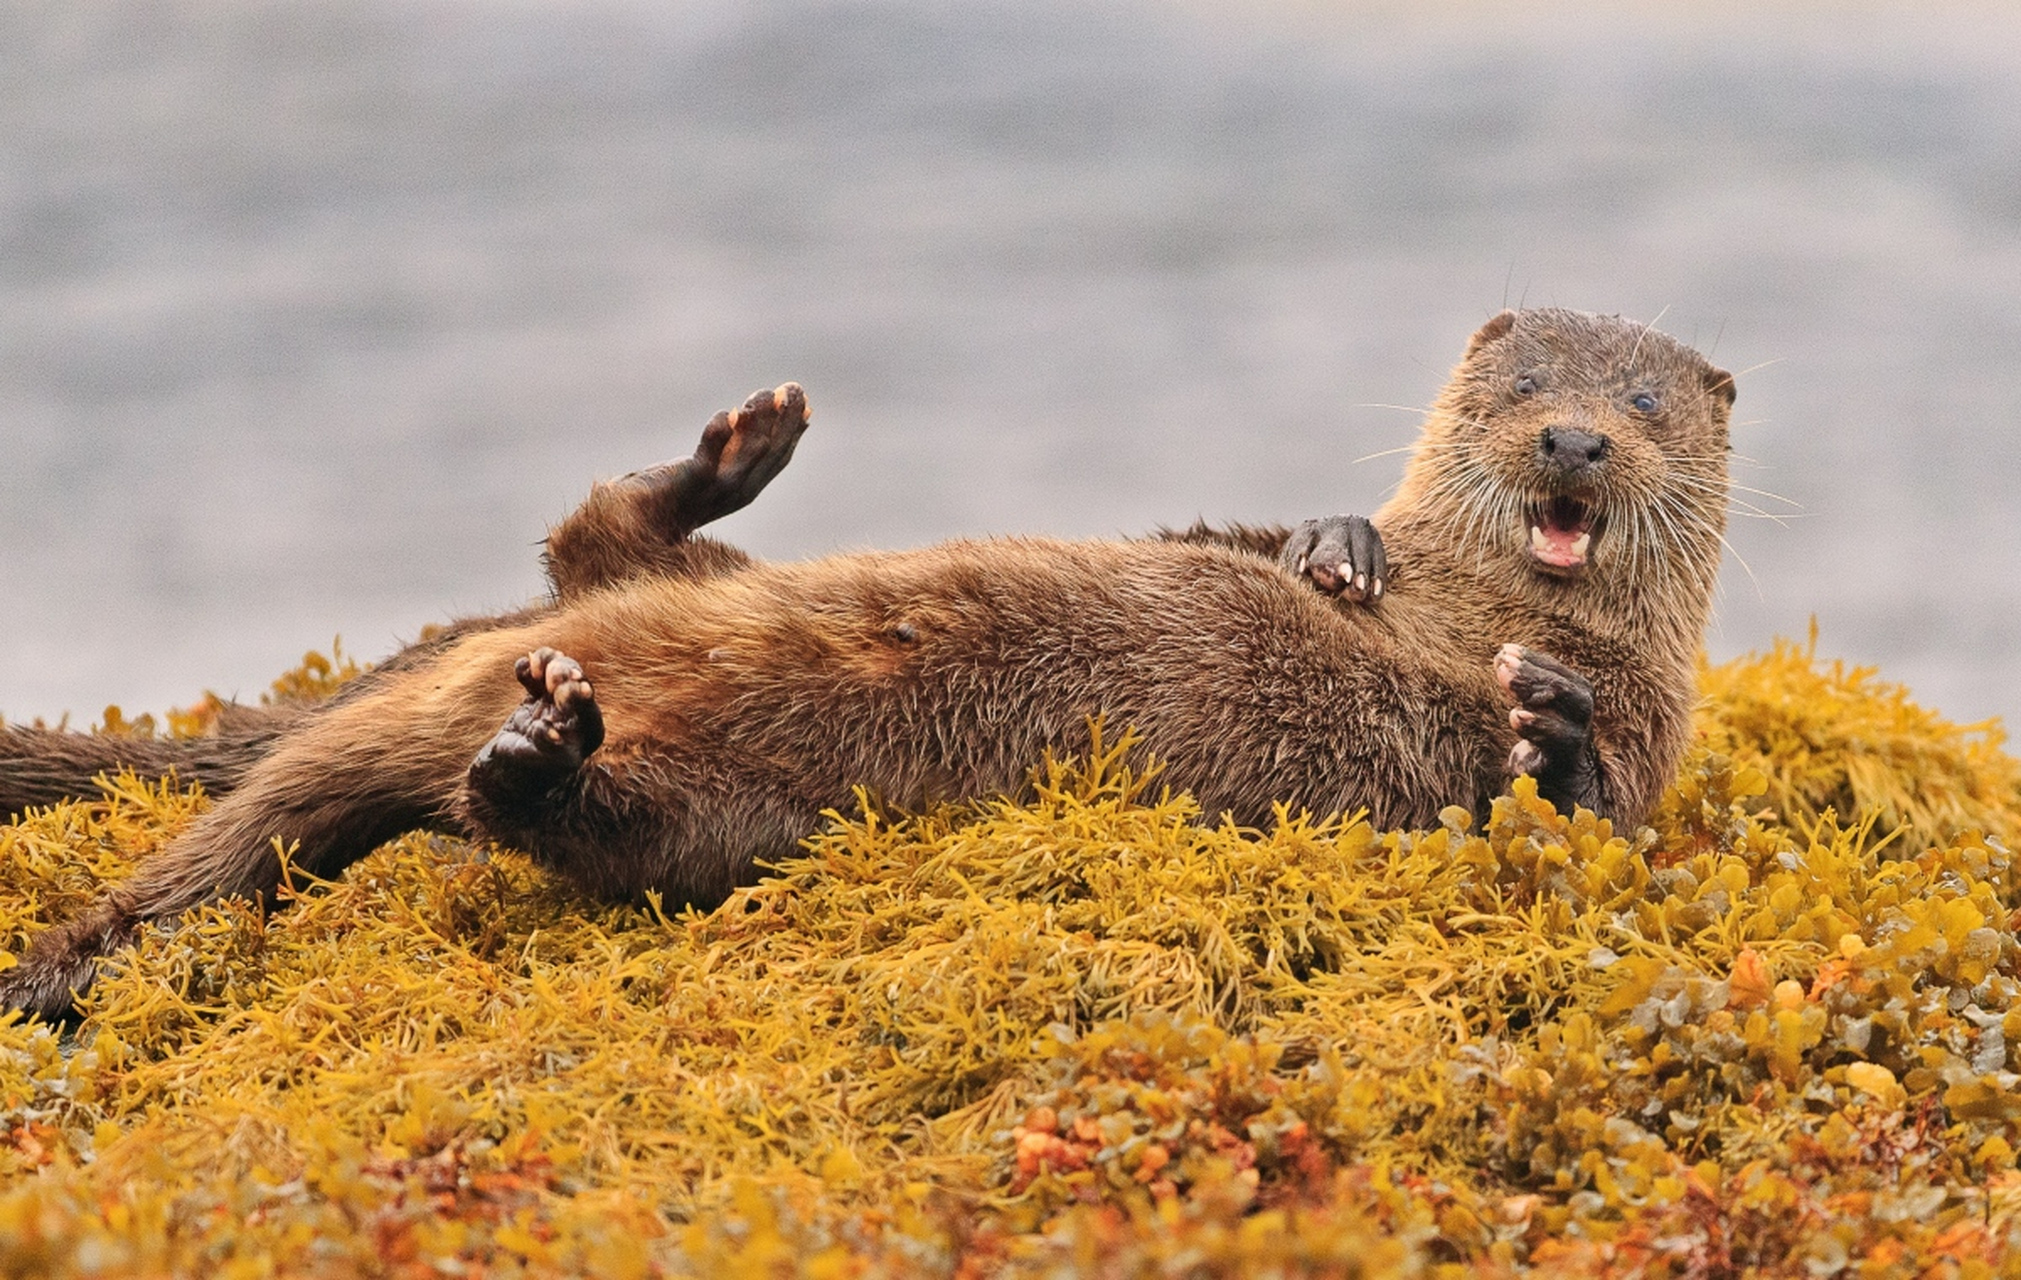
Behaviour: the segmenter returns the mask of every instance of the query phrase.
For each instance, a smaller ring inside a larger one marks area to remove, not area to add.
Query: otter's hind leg
[[[604,740],[603,716],[592,683],[578,662],[551,649],[540,649],[518,660],[515,671],[528,696],[470,764],[458,812],[468,829],[525,851],[597,898],[632,901],[657,892],[666,908],[715,905],[737,887],[755,880],[760,865],[787,855],[820,824],[822,812],[847,800],[809,796],[801,783],[702,730],[690,728],[681,742],[619,743],[615,762],[592,760]]]
[[[744,554],[712,540],[692,538],[696,529],[748,504],[785,467],[810,419],[806,398],[799,385],[787,382],[774,390],[755,392],[740,410],[720,412],[707,424],[693,456],[594,486],[587,501],[549,534],[544,559],[556,596],[564,600],[615,581],[643,574],[707,577],[748,564]]]

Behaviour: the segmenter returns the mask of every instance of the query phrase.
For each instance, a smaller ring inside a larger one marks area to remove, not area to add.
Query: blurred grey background
[[[1956,719],[2021,714],[2021,10],[1997,5],[1683,4],[1595,7],[896,0],[891,3],[117,3],[65,0],[0,6],[0,705],[9,720],[186,705],[206,689],[252,698],[311,646],[378,656],[431,620],[516,605],[538,592],[537,539],[599,477],[687,452],[708,414],[787,377],[809,387],[816,424],[786,475],[721,532],[768,557],[1010,531],[1107,536],[1205,516],[1274,521],[1377,506],[1402,459],[1352,460],[1403,444],[1474,326],[1507,301],[1652,317],[1740,374],[1739,481],[1801,504],[1787,524],[1739,518],[1711,649],[1724,657],[1821,624],[1823,652],[1874,665]]]

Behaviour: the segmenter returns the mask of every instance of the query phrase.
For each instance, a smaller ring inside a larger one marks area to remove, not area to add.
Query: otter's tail
[[[281,735],[311,713],[302,707],[246,708],[232,707],[213,735],[175,739],[71,732],[19,726],[0,726],[0,822],[27,809],[96,795],[95,778],[129,768],[143,778],[156,779],[173,773],[181,785],[200,783],[213,798],[231,791],[250,768],[266,756]]]

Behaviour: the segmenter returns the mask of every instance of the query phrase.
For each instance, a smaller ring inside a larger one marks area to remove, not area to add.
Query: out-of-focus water
[[[1667,5],[1567,16],[1549,7],[1014,3],[155,3],[64,0],[0,7],[0,710],[11,719],[185,704],[206,688],[247,696],[334,634],[369,658],[436,618],[515,605],[539,591],[535,542],[597,477],[686,452],[710,411],[788,377],[808,386],[817,420],[786,475],[720,532],[769,557],[1005,530],[1108,535],[1201,516],[1271,521],[1377,505],[1401,459],[1352,460],[1407,443],[1428,400],[1476,324],[1508,300],[1653,316],[1740,373],[1739,481],[1802,504],[1787,524],[1740,519],[1712,650],[1721,657],[1821,623],[1823,651],[1874,664],[1956,718],[2021,717],[2021,15],[2006,6]]]

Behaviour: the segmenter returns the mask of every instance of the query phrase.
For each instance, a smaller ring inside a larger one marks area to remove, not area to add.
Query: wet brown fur
[[[1673,776],[1690,731],[1696,668],[1724,540],[1733,378],[1684,345],[1645,326],[1611,317],[1551,309],[1502,313],[1483,327],[1434,405],[1397,494],[1373,517],[1393,557],[1409,568],[1396,576],[1395,593],[1441,599],[1453,634],[1501,638],[1547,653],[1585,675],[1595,689],[1593,730],[1603,766],[1604,810],[1628,824],[1641,821]],[[1524,509],[1561,486],[1538,462],[1537,440],[1545,429],[1570,426],[1608,439],[1610,455],[1585,494],[1604,513],[1591,564],[1573,576],[1542,570],[1529,555]],[[1654,414],[1634,412],[1629,399],[1641,389],[1659,394]],[[1527,374],[1539,385],[1528,397],[1515,394],[1514,383]]]
[[[1687,735],[1695,659],[1718,559],[1731,380],[1689,349],[1638,324],[1569,312],[1533,311],[1491,319],[1434,407],[1398,495],[1373,517],[1400,573],[1379,609],[1345,605],[1314,592],[1259,555],[1284,541],[1281,531],[1198,531],[1152,542],[960,541],[912,552],[851,554],[802,564],[758,564],[706,540],[619,528],[641,505],[638,488],[604,487],[549,541],[556,604],[479,624],[399,655],[353,692],[268,743],[229,795],[82,918],[45,932],[0,986],[6,1003],[57,1015],[89,981],[97,955],[124,943],[142,922],[231,894],[267,896],[280,879],[273,838],[297,842],[296,865],[326,877],[402,831],[433,826],[519,845],[596,895],[712,904],[815,829],[825,808],[849,809],[858,785],[897,805],[1016,791],[1044,751],[1084,745],[1089,715],[1138,729],[1174,784],[1245,823],[1265,823],[1275,800],[1321,812],[1366,807],[1379,824],[1429,824],[1445,804],[1481,806],[1503,785],[1514,736],[1490,661],[1506,641],[1551,653],[1591,679],[1606,809],[1623,822],[1639,822],[1673,772]],[[466,785],[471,761],[524,699],[513,661],[542,645],[566,652],[590,675],[608,734],[601,750],[554,791],[500,800]],[[1538,432],[1568,421],[1615,441],[1614,463],[1592,493],[1607,521],[1584,573],[1544,572],[1529,558],[1520,508],[1553,483],[1532,465]],[[1631,414],[1623,397],[1655,386],[1664,406],[1653,418]],[[1527,371],[1544,389],[1518,398],[1508,385]],[[1660,520],[1638,512],[1675,498]]]

